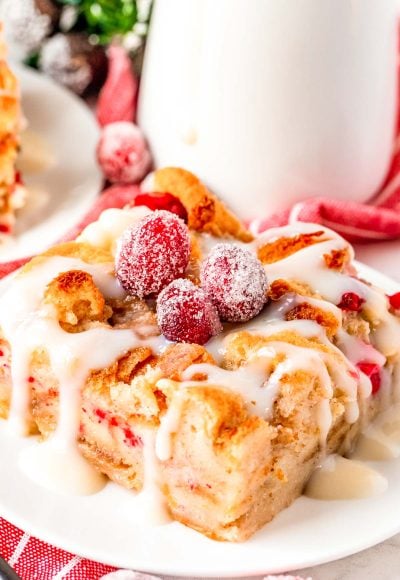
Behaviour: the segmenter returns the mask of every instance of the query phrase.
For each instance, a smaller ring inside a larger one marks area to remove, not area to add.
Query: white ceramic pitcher
[[[399,0],[246,0],[156,0],[146,54],[139,105],[139,120],[150,142],[157,166],[174,164],[191,169],[244,218],[250,218],[274,211],[310,196],[323,196],[364,201],[374,194],[384,178],[391,160],[397,111]]]

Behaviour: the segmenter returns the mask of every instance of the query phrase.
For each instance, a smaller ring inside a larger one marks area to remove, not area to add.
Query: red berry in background
[[[150,168],[151,162],[151,156],[141,130],[133,123],[123,121],[109,124],[102,128],[99,142],[97,148],[97,160],[106,178],[113,183],[135,183],[142,179]]]
[[[365,299],[361,297],[355,293],[351,292],[347,292],[342,295],[341,301],[338,305],[338,307],[345,311],[360,312],[363,304],[365,303]]]
[[[190,238],[188,229],[182,220],[172,213],[165,211],[155,211],[142,219],[132,227],[127,229],[121,236],[116,257],[116,274],[122,286],[128,293],[142,297],[157,293],[175,279],[183,274],[188,264],[190,252]]]
[[[267,292],[268,284],[265,271],[261,263],[256,256],[247,250],[235,245],[222,243],[215,246],[202,265],[200,276],[202,287],[211,298],[217,309],[222,320],[234,322],[244,322],[249,320],[260,312],[267,300]]]
[[[381,385],[381,379],[380,368],[378,364],[374,363],[365,362],[361,362],[356,365],[360,370],[370,378],[372,385],[372,394],[376,394],[379,390]]]
[[[400,292],[399,292],[392,295],[388,296],[389,301],[392,308],[396,310],[400,310]]]
[[[186,279],[177,279],[164,289],[157,298],[157,316],[159,327],[166,338],[172,341],[190,343],[204,344],[213,336],[223,329],[216,309],[204,291]]]
[[[134,206],[146,206],[152,210],[164,210],[169,211],[177,215],[187,223],[187,211],[179,199],[175,196],[169,193],[144,193],[136,196],[134,200]]]

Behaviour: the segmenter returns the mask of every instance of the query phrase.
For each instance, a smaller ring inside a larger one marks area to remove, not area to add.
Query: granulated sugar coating
[[[161,331],[167,339],[178,342],[204,344],[213,336],[217,334],[223,329],[216,309],[202,289],[196,286],[190,281],[186,279],[176,279],[160,293],[157,302],[157,319]]]
[[[119,241],[119,247],[116,257],[116,274],[121,284],[126,291],[141,298],[159,292],[173,280],[183,274],[188,264],[190,251],[190,239],[189,232],[183,221],[171,212],[160,210],[146,216],[135,225],[124,232]]]
[[[244,322],[249,320],[260,312],[267,300],[266,294],[268,286],[266,274],[261,263],[252,253],[238,246],[220,243],[214,247],[202,266],[200,275],[202,287],[212,300],[215,305],[222,320],[234,322]]]
[[[115,122],[105,126],[102,130],[96,152],[98,162],[108,180],[114,183],[135,183],[139,181],[144,177],[150,166],[151,162],[151,156],[142,133],[138,126],[128,122]]]

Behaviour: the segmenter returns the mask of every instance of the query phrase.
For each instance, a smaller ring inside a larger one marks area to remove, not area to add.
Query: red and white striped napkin
[[[162,580],[158,577],[129,570],[121,570],[77,556],[41,541],[26,533],[0,518],[0,556],[7,560],[22,580]],[[311,580],[311,578],[305,579],[298,576],[284,575],[269,575],[263,580]]]

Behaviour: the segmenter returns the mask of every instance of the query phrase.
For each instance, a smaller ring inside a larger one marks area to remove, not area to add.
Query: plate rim
[[[37,89],[44,95],[49,91],[67,104],[67,100],[73,106],[76,113],[86,120],[87,126],[91,125],[90,132],[96,133],[100,136],[100,127],[96,120],[95,112],[77,95],[45,74],[12,59],[11,64],[12,70],[18,80],[20,96],[23,105],[24,93],[23,84],[27,84],[33,80]],[[79,212],[75,213],[72,222],[61,230],[61,235],[65,234],[78,223],[91,208],[103,190],[104,178],[100,169],[95,160],[95,153],[93,149],[93,164],[88,167],[87,174],[93,182],[91,189],[86,192],[81,202]],[[6,244],[0,253],[0,264],[30,257],[29,247],[14,250],[14,245],[10,246],[9,250]],[[40,229],[43,222],[37,222],[33,228],[29,228],[16,238],[18,240],[33,229],[39,229],[34,234],[34,239],[39,241],[44,231]],[[34,254],[58,243],[60,232],[54,232],[54,239],[50,239],[50,232],[48,241],[42,248],[38,247],[34,250]],[[63,212],[63,203],[58,209],[45,217],[45,223]],[[55,225],[50,223],[48,227],[49,231]],[[61,164],[60,168],[66,170],[65,164]],[[54,189],[48,192],[51,197]],[[67,137],[73,139],[73,133]],[[44,133],[42,137],[47,138]],[[27,181],[29,182],[29,175]]]

